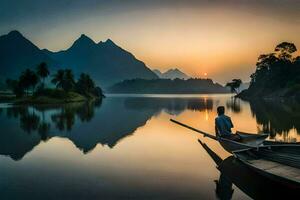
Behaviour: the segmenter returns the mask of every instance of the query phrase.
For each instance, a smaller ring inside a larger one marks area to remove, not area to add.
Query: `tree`
[[[297,51],[297,50],[296,46],[292,43],[287,42],[283,42],[279,44],[275,47],[275,52],[279,52],[279,58],[285,60],[291,60],[292,56],[291,54]]]
[[[238,90],[241,84],[242,84],[242,80],[240,79],[233,79],[232,82],[228,82],[226,85],[226,87],[230,87],[231,92],[234,93],[238,94],[239,90]]]
[[[65,71],[63,70],[58,70],[56,74],[54,74],[53,79],[52,78],[51,82],[56,85],[56,88],[62,88],[63,84]]]
[[[65,91],[68,92],[74,89],[75,83],[74,76],[72,70],[68,69],[64,70],[58,70],[51,82],[56,85],[56,88],[61,88]]]
[[[19,82],[26,91],[27,96],[28,96],[28,92],[30,88],[32,88],[32,92],[33,92],[35,87],[37,84],[39,80],[38,76],[31,70],[30,69],[26,69],[21,75],[19,79]]]
[[[85,95],[92,92],[92,91],[95,87],[94,81],[92,80],[88,74],[82,73],[80,76],[80,77],[76,84],[76,88],[77,92],[79,92],[81,94]]]
[[[66,69],[65,72],[63,84],[63,86],[62,86],[65,91],[68,92],[72,90],[73,88],[74,90],[75,83],[74,76],[72,70],[68,69]]]
[[[43,88],[45,84],[45,78],[47,78],[48,77],[50,73],[48,69],[47,64],[44,62],[40,63],[37,67],[37,74],[42,80]]]

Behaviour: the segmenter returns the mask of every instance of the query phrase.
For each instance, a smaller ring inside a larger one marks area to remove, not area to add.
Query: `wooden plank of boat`
[[[291,185],[298,188],[300,187],[300,145],[272,145],[260,147],[255,149],[241,150],[233,152],[234,156],[249,167],[257,172],[274,180],[274,181],[278,181],[287,184]]]

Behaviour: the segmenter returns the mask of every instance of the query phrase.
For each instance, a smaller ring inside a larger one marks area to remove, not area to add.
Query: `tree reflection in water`
[[[226,108],[230,110],[235,113],[240,113],[242,111],[241,104],[241,100],[238,98],[233,97],[229,99],[226,103]]]
[[[257,101],[250,101],[250,106],[253,116],[255,117],[258,124],[262,125],[262,130],[258,131],[266,132],[270,133],[270,138],[275,138],[277,134],[281,135],[287,139],[288,134],[290,130],[295,129],[299,134],[300,130],[300,104],[296,102],[287,102],[285,103],[281,102],[277,102],[271,101],[273,102]]]
[[[78,149],[85,153],[92,151],[99,144],[106,145],[112,148],[122,139],[134,133],[137,128],[144,126],[149,119],[163,112],[173,115],[178,115],[187,110],[194,111],[207,111],[214,112],[214,104],[219,105],[226,102],[227,109],[231,109],[236,115],[248,111],[242,107],[248,104],[237,99],[226,99],[223,103],[221,98],[214,99],[209,97],[197,98],[190,97],[180,98],[124,97],[120,98],[107,98],[103,104],[101,101],[74,103],[62,105],[41,106],[16,106],[4,108],[1,116],[1,122],[5,125],[0,134],[0,154],[7,155],[18,160],[42,141],[46,141],[53,137],[57,137],[66,138],[73,142]],[[300,129],[300,110],[298,105],[292,104],[293,105],[286,104],[282,105],[260,102],[250,102],[250,106],[253,117],[257,119],[257,124],[261,125],[263,130],[267,132],[271,132],[271,137],[275,137],[277,133],[283,135],[288,133],[291,129],[296,128],[299,133]]]
[[[6,109],[7,118],[14,118],[13,123],[18,119],[21,130],[27,133],[27,143],[24,139],[22,133],[12,130],[12,126],[7,128],[6,134],[0,134],[3,142],[12,140],[13,134],[15,143],[4,149],[0,147],[0,154],[7,154],[14,158],[19,158],[23,156],[35,146],[39,144],[37,137],[41,141],[46,141],[53,137],[61,137],[66,138],[73,142],[77,148],[81,150],[83,153],[87,153],[94,149],[98,144],[107,145],[112,148],[123,138],[132,134],[139,127],[144,126],[149,119],[162,111],[175,115],[182,112],[187,109],[200,111],[213,109],[213,100],[209,98],[140,98],[124,98],[120,99],[112,98],[105,102],[105,106],[103,106],[101,101],[78,103],[74,103],[62,105],[42,106],[28,106],[10,107]],[[95,115],[95,110],[101,106],[100,110]],[[72,128],[77,125],[75,130]]]

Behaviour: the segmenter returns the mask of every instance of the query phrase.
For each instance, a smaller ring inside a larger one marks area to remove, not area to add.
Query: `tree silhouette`
[[[37,84],[39,80],[38,76],[31,70],[30,69],[26,69],[21,75],[19,79],[20,86],[21,85],[22,85],[26,91],[27,96],[28,96],[28,92],[30,88],[32,88],[32,92],[33,92],[35,87]]]
[[[76,89],[80,94],[87,95],[87,94],[92,92],[95,88],[95,84],[93,80],[92,80],[88,74],[81,73],[80,77],[77,83],[76,84]]]
[[[65,72],[64,76],[63,85],[62,84],[63,89],[67,92],[72,91],[70,90],[74,89],[75,83],[74,76],[72,70],[68,69],[66,69]]]
[[[52,78],[51,82],[56,85],[56,88],[62,88],[63,86],[64,77],[65,71],[63,70],[58,70],[56,74],[53,75],[53,80]]]
[[[44,88],[45,82],[45,78],[47,78],[48,77],[50,73],[48,69],[47,64],[44,62],[40,63],[37,67],[37,74],[42,80],[42,84]]]
[[[289,60],[293,57],[292,56],[291,54],[297,51],[297,50],[296,46],[292,43],[287,42],[283,42],[279,44],[275,47],[275,52],[279,52],[279,58],[285,60]]]
[[[230,87],[231,92],[234,93],[238,94],[240,85],[242,84],[242,80],[240,79],[234,79],[230,82],[226,83],[226,87]]]
[[[56,85],[56,88],[61,88],[65,91],[68,92],[74,89],[75,85],[74,75],[73,74],[72,70],[68,69],[64,70],[58,70],[56,74],[54,74],[54,76],[51,82]]]

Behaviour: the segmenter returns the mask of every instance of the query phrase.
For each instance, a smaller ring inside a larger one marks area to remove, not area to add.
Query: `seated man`
[[[230,117],[226,116],[225,114],[225,110],[224,106],[219,106],[217,109],[218,116],[215,119],[215,128],[216,134],[217,136],[227,138],[233,140],[239,140],[240,138],[238,135],[234,134],[231,132],[231,128],[233,128],[233,124]]]

